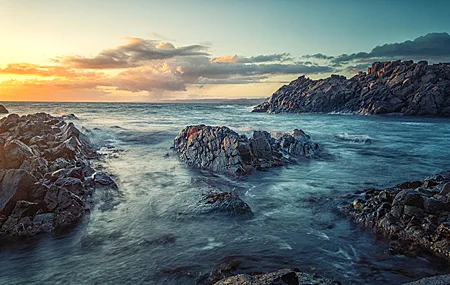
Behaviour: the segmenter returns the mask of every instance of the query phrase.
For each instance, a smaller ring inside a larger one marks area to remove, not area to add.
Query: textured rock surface
[[[356,196],[352,203],[342,208],[343,212],[349,215],[356,223],[377,233],[384,235],[389,239],[394,250],[410,252],[423,248],[429,250],[435,254],[450,260],[450,172],[430,177],[422,181],[406,182],[387,189],[366,189]]]
[[[257,275],[253,275],[241,274],[224,279],[223,279],[213,284],[217,285],[307,285],[337,285],[341,283],[327,279],[313,276],[305,273],[297,272],[292,270],[286,269],[282,269],[275,272]]]
[[[406,285],[446,285],[450,284],[450,275],[439,275],[441,276],[437,276],[426,278],[420,279],[420,280],[408,283],[403,284]]]
[[[0,114],[6,114],[10,112],[4,107],[4,106],[0,104]]]
[[[0,120],[0,237],[7,238],[21,236],[32,236],[44,232],[50,232],[63,229],[71,226],[83,216],[86,206],[86,199],[91,192],[101,184],[117,187],[105,174],[95,174],[88,161],[97,156],[95,151],[91,148],[87,139],[72,123],[67,123],[62,119],[41,113],[33,115],[21,116],[13,114]]]
[[[328,79],[312,80],[303,76],[280,88],[265,102],[255,107],[253,111],[258,112],[278,113],[283,112],[296,113],[319,112],[332,112],[355,113],[370,115],[374,114],[397,113],[412,116],[439,116],[446,117],[450,116],[450,63],[429,65],[424,61],[416,63],[409,61],[394,61],[390,62],[374,62],[367,73],[362,72],[347,80],[344,76],[333,75]]]
[[[316,156],[320,150],[319,145],[311,141],[310,137],[301,130],[295,130],[290,134],[284,134],[277,138],[271,136],[271,134],[265,131],[255,131],[250,139],[244,135],[240,135],[227,127],[214,127],[202,125],[185,127],[174,140],[174,150],[179,153],[181,160],[194,167],[202,169],[207,169],[215,172],[232,174],[233,175],[242,175],[250,173],[255,169],[262,170],[266,169],[270,167],[283,165],[296,162],[296,158],[303,157],[310,158]]]

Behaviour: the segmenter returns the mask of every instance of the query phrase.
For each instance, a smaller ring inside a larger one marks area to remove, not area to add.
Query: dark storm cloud
[[[328,56],[320,53],[312,55],[303,56],[303,58],[307,58],[329,60],[334,67],[338,67],[349,64],[353,61],[366,62],[370,62],[378,60],[399,59],[428,60],[448,60],[450,57],[450,35],[445,32],[441,33],[431,33],[417,38],[412,41],[408,40],[400,43],[394,43],[377,46],[370,52],[359,52],[351,54],[343,54],[336,56]]]

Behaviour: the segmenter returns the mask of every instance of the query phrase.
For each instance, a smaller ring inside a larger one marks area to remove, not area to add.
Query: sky
[[[370,1],[343,0],[339,1],[266,0],[208,0],[167,0],[163,1],[141,0],[120,1],[116,0],[77,1],[57,0],[0,0],[0,101],[134,101],[141,102],[179,99],[268,97],[281,86],[302,75],[317,79],[339,74],[350,77],[360,70],[364,70],[375,61],[398,60],[426,60],[433,63],[450,62],[450,1],[392,1],[388,0]]]

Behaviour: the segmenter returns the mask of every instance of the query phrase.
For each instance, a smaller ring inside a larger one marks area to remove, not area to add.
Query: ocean
[[[237,272],[265,272],[283,268],[296,268],[338,280],[345,284],[399,284],[427,276],[450,272],[449,263],[424,253],[417,257],[391,253],[385,240],[360,229],[339,213],[337,204],[342,196],[369,187],[380,188],[419,179],[450,169],[450,119],[330,114],[278,114],[251,113],[250,105],[122,103],[4,103],[10,112],[21,114],[47,112],[53,115],[74,114],[80,119],[73,121],[90,139],[103,156],[93,166],[110,174],[119,185],[119,191],[95,192],[93,209],[76,228],[62,235],[45,235],[31,241],[14,245],[0,245],[0,284],[204,284],[211,272],[222,264],[233,264]],[[185,126],[194,124],[225,125],[242,134],[251,135],[253,130],[266,130],[272,132],[289,132],[296,128],[302,129],[321,145],[327,155],[320,159],[302,160],[298,164],[275,168],[239,179],[235,179],[189,168],[170,150],[174,138]],[[236,192],[253,209],[254,217],[246,218],[201,212],[201,193],[198,180],[207,181],[223,190]]]

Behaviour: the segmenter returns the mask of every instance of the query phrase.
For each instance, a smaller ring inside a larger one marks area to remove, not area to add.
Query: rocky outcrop
[[[311,141],[310,136],[306,134],[301,130],[296,129],[290,134],[283,134],[277,137],[272,137],[271,134],[265,131],[254,131],[252,137],[248,138],[244,135],[240,135],[227,127],[214,127],[202,125],[185,127],[174,140],[174,149],[179,155],[181,160],[194,167],[220,173],[225,173],[238,176],[251,173],[254,169],[263,170],[274,166],[278,166],[296,162],[299,157],[310,158],[315,156],[319,153],[320,149],[318,144]]]
[[[437,255],[450,260],[450,172],[430,177],[422,181],[406,182],[387,189],[367,189],[356,194],[352,203],[342,208],[343,212],[347,214],[358,224],[378,234],[382,234],[388,238],[392,245],[391,249],[410,252],[425,248]]]
[[[4,106],[0,104],[0,114],[8,114],[9,112]]]
[[[338,285],[342,283],[324,278],[317,277],[312,275],[288,269],[281,269],[281,270],[274,272],[263,274],[255,275],[241,274],[227,278],[221,280],[213,284],[216,285]]]
[[[277,90],[267,101],[255,107],[254,112],[278,113],[283,112],[293,113],[326,112],[355,113],[369,115],[377,114],[396,113],[411,116],[437,116],[446,117],[450,116],[450,63],[443,63],[431,65],[424,61],[416,63],[412,61],[392,61],[388,62],[374,62],[367,72],[361,72],[348,80],[344,76],[334,75],[327,79],[313,80],[302,76]]]
[[[0,120],[0,237],[5,238],[21,236],[32,236],[44,232],[49,232],[61,230],[71,226],[82,217],[86,209],[86,199],[95,188],[112,187],[117,187],[111,179],[107,179],[105,174],[95,173],[90,166],[90,159],[96,158],[97,154],[91,147],[86,137],[71,123],[66,123],[62,119],[41,113],[33,115],[21,116],[13,114]]]

